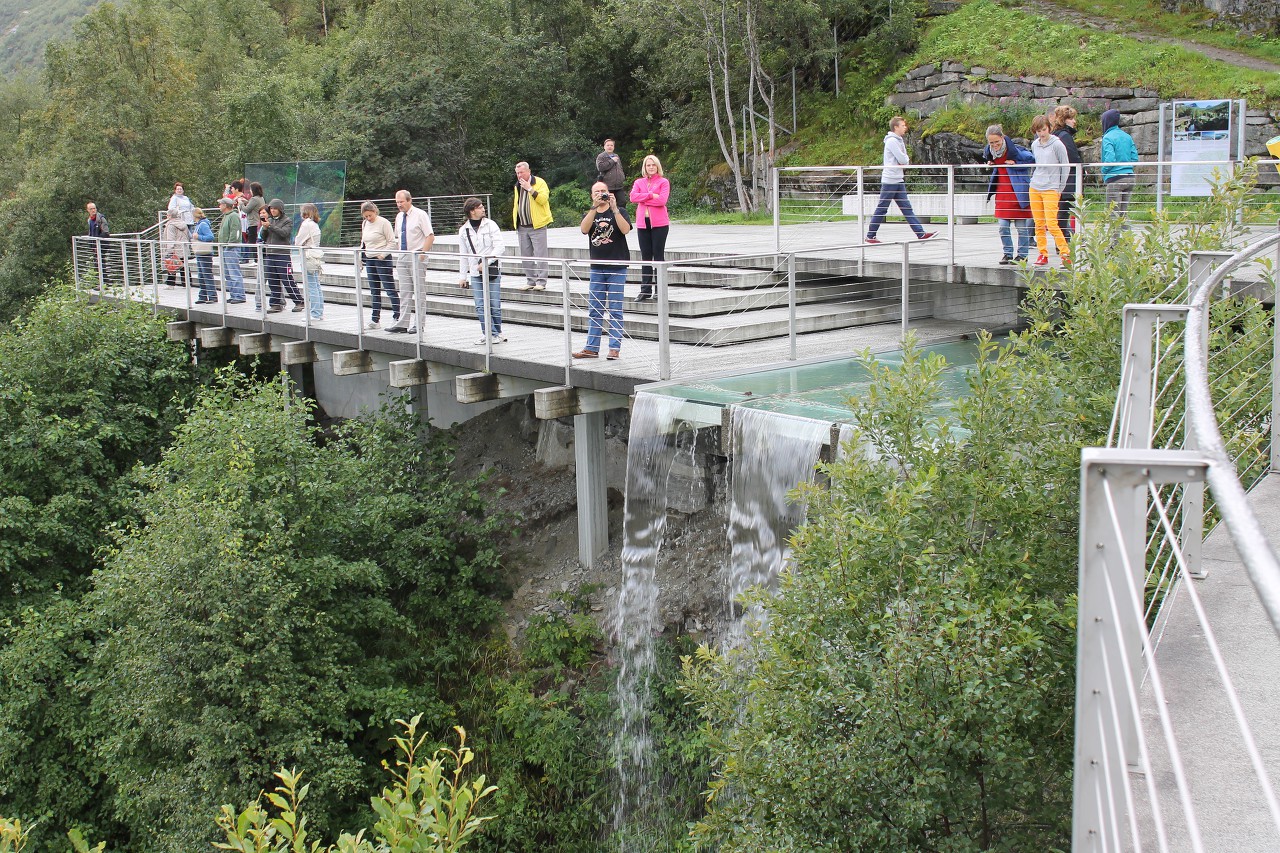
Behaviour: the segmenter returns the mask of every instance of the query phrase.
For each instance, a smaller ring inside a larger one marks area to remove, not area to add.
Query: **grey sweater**
[[[1045,143],[1038,138],[1032,141],[1031,148],[1036,164],[1031,176],[1030,189],[1041,191],[1055,191],[1061,193],[1065,188],[1070,170],[1068,154],[1064,145],[1056,136],[1050,135]]]
[[[896,133],[890,132],[884,136],[883,164],[884,168],[881,175],[881,184],[896,184],[905,182],[904,170],[900,167],[909,164],[909,158],[905,146],[903,138]]]

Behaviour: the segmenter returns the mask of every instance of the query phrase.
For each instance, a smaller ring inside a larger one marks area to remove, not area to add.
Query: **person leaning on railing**
[[[985,130],[988,142],[982,153],[983,161],[992,166],[987,188],[987,199],[995,198],[994,212],[1003,249],[1003,254],[999,263],[1005,265],[1026,261],[1031,246],[1033,226],[1029,195],[1031,169],[1017,166],[1029,166],[1035,162],[1034,156],[1007,136],[1000,124],[992,124]],[[1018,233],[1016,250],[1011,231],[1015,226]]]

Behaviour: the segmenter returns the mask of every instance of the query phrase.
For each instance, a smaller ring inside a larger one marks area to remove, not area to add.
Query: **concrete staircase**
[[[687,261],[669,269],[668,300],[670,338],[673,342],[709,346],[734,344],[788,335],[790,317],[786,268],[774,269],[777,259],[771,256],[734,258],[730,261],[687,252],[685,259],[669,252],[669,259]],[[851,274],[854,264],[797,258],[796,317],[797,333],[821,332],[900,320],[899,282],[864,278]],[[561,329],[565,323],[561,269],[553,265],[547,291],[525,291],[520,261],[505,261],[501,287],[504,322]],[[471,289],[460,287],[456,261],[447,254],[429,256],[423,288],[423,310],[429,314],[458,317],[476,316]],[[627,336],[655,341],[660,333],[657,301],[636,302],[641,270],[631,269],[627,280],[624,323]],[[356,305],[354,270],[349,253],[328,252],[321,274],[321,284],[326,303]],[[570,324],[575,331],[587,329],[587,266],[570,267]],[[911,304],[912,318],[929,317],[931,306],[923,290]],[[548,255],[578,262],[586,260],[584,251],[552,249]],[[257,266],[245,263],[246,286],[252,289]]]

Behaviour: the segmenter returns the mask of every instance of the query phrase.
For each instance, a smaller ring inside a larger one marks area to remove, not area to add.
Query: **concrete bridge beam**
[[[568,386],[556,386],[534,390],[535,416],[543,421],[629,407],[630,397],[626,395]]]
[[[231,346],[234,342],[235,337],[233,329],[226,327],[206,327],[198,330],[198,336],[201,346],[205,348],[219,348]]]
[[[554,383],[502,374],[492,373],[472,373],[457,376],[455,380],[455,395],[459,403],[476,403],[528,395],[542,388],[553,387]]]
[[[452,380],[467,373],[466,369],[443,363],[422,359],[409,359],[389,362],[389,383],[392,387],[404,388]]]
[[[166,339],[173,342],[183,342],[193,340],[196,336],[196,330],[195,323],[191,321],[174,321],[166,324]]]
[[[272,335],[268,333],[251,333],[240,335],[238,339],[240,354],[245,355],[260,355],[272,352]]]

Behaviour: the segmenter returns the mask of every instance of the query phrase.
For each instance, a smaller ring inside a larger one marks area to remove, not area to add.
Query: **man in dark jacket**
[[[613,139],[605,139],[603,145],[603,150],[596,156],[597,180],[603,181],[611,194],[616,197],[620,209],[625,209],[627,202],[625,195],[625,179],[624,172],[619,156],[615,152],[615,143]]]
[[[304,299],[290,271],[290,258],[293,224],[292,219],[286,215],[283,200],[273,198],[260,218],[259,241],[270,248],[264,250],[265,276],[269,293],[269,306],[266,313],[276,313],[283,310],[285,294],[294,302],[293,312],[301,312],[305,306]]]
[[[105,215],[99,212],[95,203],[91,201],[86,204],[86,210],[88,215],[87,222],[87,232],[89,237],[110,237],[110,231],[109,224]]]

